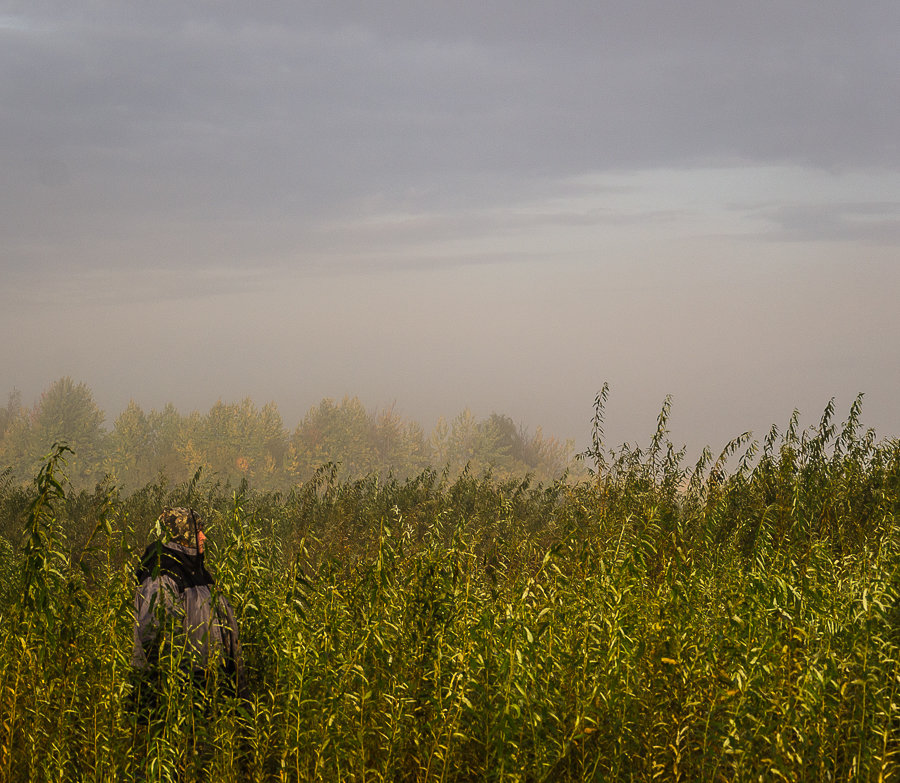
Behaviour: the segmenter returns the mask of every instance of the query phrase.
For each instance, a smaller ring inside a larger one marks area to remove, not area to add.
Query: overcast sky
[[[663,398],[673,395],[672,438],[691,447],[718,446],[748,428],[762,438],[771,424],[785,425],[796,406],[811,424],[834,396],[842,418],[857,392],[866,393],[863,421],[884,436],[900,436],[900,4],[895,0],[706,2],[565,0],[306,2],[9,2],[0,0],[0,395],[18,389],[29,406],[52,381],[66,374],[89,385],[111,423],[131,398],[147,410],[172,402],[182,411],[207,410],[216,400],[276,402],[290,430],[320,398],[356,395],[372,410],[388,406],[430,428],[439,415],[504,413],[530,428],[587,445],[594,394],[608,380],[607,433],[612,441],[649,441]]]

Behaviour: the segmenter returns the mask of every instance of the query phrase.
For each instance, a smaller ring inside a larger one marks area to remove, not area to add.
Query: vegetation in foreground
[[[898,778],[900,679],[900,533],[900,443],[859,429],[859,400],[839,426],[829,405],[817,427],[800,433],[796,418],[758,444],[743,436],[691,467],[666,438],[667,403],[648,447],[608,450],[602,442],[604,391],[597,397],[590,481],[541,485],[484,474],[451,478],[428,470],[402,482],[371,477],[347,482],[326,465],[308,483],[282,495],[226,487],[199,476],[183,484],[152,483],[125,497],[109,486],[75,494],[61,481],[66,450],[55,451],[27,490],[7,478],[0,493],[0,780],[195,780],[462,781],[655,780],[888,780]],[[239,613],[253,696],[247,703],[217,696],[198,713],[188,694],[173,685],[162,718],[139,726],[129,708],[132,569],[160,506],[190,503],[211,521],[209,562]]]

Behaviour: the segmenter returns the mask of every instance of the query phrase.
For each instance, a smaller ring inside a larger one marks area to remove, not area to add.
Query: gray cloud
[[[688,424],[702,441],[723,441],[750,424],[738,415],[748,411],[762,425],[834,395],[874,390],[873,405],[885,421],[895,422],[896,349],[875,337],[898,331],[887,292],[895,290],[900,116],[899,6],[894,0],[762,2],[447,2],[311,0],[307,2],[133,2],[11,1],[0,17],[1,314],[5,331],[33,330],[28,346],[7,345],[0,362],[27,393],[67,372],[103,390],[106,406],[144,391],[143,404],[209,405],[216,396],[273,398],[299,412],[325,394],[361,393],[370,404],[388,403],[404,389],[420,389],[419,401],[399,400],[414,415],[451,414],[467,403],[502,410],[566,436],[588,421],[588,404],[605,378],[648,428],[665,393],[681,395]],[[208,365],[187,403],[153,384],[160,363],[170,362],[186,374],[205,360]],[[873,249],[880,265],[863,276],[848,272],[860,249]],[[846,186],[844,177],[874,171],[882,184]],[[181,332],[183,313],[192,309],[202,321]],[[763,172],[755,185],[727,171]],[[244,378],[237,354],[248,362],[255,385]],[[837,329],[830,312],[853,313]],[[821,181],[795,172],[825,172]]]
[[[835,203],[781,204],[759,209],[756,214],[772,224],[772,229],[768,236],[773,239],[800,242],[832,242],[885,245],[900,245],[900,202],[847,202]]]
[[[9,240],[9,263],[42,256],[38,244],[70,249],[117,228],[125,244],[147,242],[156,234],[178,236],[180,222],[195,221],[227,236],[249,234],[267,256],[266,239],[283,253],[306,242],[307,229],[328,216],[352,214],[361,199],[412,200],[424,211],[451,204],[475,207],[507,202],[578,172],[743,161],[794,163],[836,169],[857,166],[898,167],[900,67],[892,35],[900,23],[900,7],[893,3],[769,3],[722,7],[721,3],[551,4],[397,3],[227,4],[66,4],[47,2],[25,5],[0,32],[1,165],[16,184],[0,195],[0,226]]]

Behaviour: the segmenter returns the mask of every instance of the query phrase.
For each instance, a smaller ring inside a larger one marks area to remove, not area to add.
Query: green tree
[[[375,444],[375,423],[358,398],[345,397],[339,405],[327,397],[310,410],[298,426],[290,440],[289,472],[295,480],[306,481],[320,465],[328,462],[341,463],[340,475],[344,477],[364,475],[378,468],[378,454]]]
[[[451,475],[457,475],[468,465],[471,471],[479,473],[489,469],[500,477],[521,476],[530,472],[539,480],[553,480],[560,477],[570,466],[573,458],[574,445],[572,441],[560,442],[555,439],[545,439],[539,427],[533,437],[522,427],[517,427],[509,416],[495,413],[483,420],[478,421],[467,407],[448,424],[443,418],[439,419],[429,438],[430,453],[436,468],[449,467]]]
[[[177,447],[190,471],[202,465],[214,473],[231,480],[251,479],[258,488],[275,489],[283,482],[284,461],[287,450],[287,440],[281,417],[274,402],[258,410],[248,397],[238,404],[227,404],[219,400],[205,416],[194,414],[185,421],[182,441]]]
[[[150,452],[151,435],[149,422],[143,410],[132,400],[126,409],[116,418],[109,440],[109,449],[107,457],[107,469],[117,485],[127,491],[149,482],[153,474],[152,454]]]
[[[172,403],[167,403],[161,411],[153,410],[147,415],[150,433],[150,444],[155,472],[166,476],[175,481],[187,480],[194,472],[189,472],[184,460],[178,449],[179,444],[183,437],[186,425],[184,417],[179,413]]]
[[[540,428],[530,437],[525,427],[517,427],[509,416],[493,413],[490,417],[479,424],[480,441],[478,445],[477,456],[483,462],[488,462],[501,475],[521,475],[532,472],[539,480],[552,480],[560,477],[570,465],[573,459],[574,445],[573,441],[561,442],[553,438],[545,439]]]
[[[37,472],[54,443],[67,443],[74,453],[68,461],[69,479],[75,487],[84,488],[100,480],[104,472],[104,457],[107,435],[103,427],[104,414],[95,403],[92,393],[84,383],[76,383],[67,375],[53,383],[42,395],[40,400],[28,415],[15,417],[9,425],[2,445],[4,462],[12,466],[17,479],[26,480]]]
[[[520,470],[525,466],[519,459],[522,452],[522,436],[510,417],[494,413],[477,424],[474,450],[474,460],[481,469],[489,467],[500,475],[505,475],[528,470]]]
[[[441,415],[438,419],[429,437],[428,445],[433,464],[436,467],[442,468],[449,465],[450,457],[450,428],[445,418]]]
[[[128,406],[118,417],[110,434],[107,461],[107,468],[117,484],[126,491],[131,491],[164,476],[174,481],[184,480],[188,477],[186,467],[176,447],[183,429],[181,417],[170,403],[161,412],[153,410],[148,415],[132,400]]]
[[[392,406],[375,416],[373,431],[373,439],[378,471],[383,475],[390,473],[401,479],[410,477],[419,473],[429,465],[429,454],[422,427],[417,422],[405,421],[397,414]]]
[[[0,408],[0,444],[2,444],[7,432],[16,420],[24,415],[24,411],[21,404],[21,393],[14,389],[8,396],[7,404],[5,408]]]
[[[466,408],[451,421],[447,440],[446,457],[446,464],[449,465],[452,473],[458,473],[468,465],[475,471],[479,468],[475,463],[477,442],[479,438],[478,425],[477,421],[470,409]]]

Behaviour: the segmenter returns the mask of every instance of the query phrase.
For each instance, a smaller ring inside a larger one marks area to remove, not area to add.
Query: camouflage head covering
[[[201,517],[190,508],[180,507],[166,507],[158,518],[159,525],[169,534],[171,541],[189,547],[196,547],[197,543],[196,533],[204,528]]]

